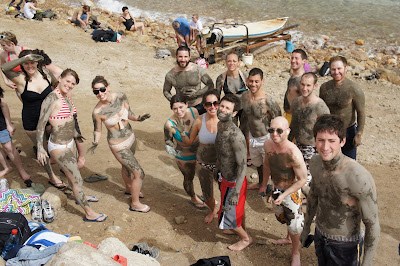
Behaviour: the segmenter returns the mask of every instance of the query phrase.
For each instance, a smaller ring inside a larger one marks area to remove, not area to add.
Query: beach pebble
[[[397,61],[395,58],[390,58],[389,60],[388,58],[387,64],[390,65],[396,65]]]
[[[174,219],[176,224],[179,224],[177,225],[185,223],[185,216],[181,215],[183,216],[176,216]]]
[[[67,205],[67,196],[61,191],[53,187],[48,187],[41,197],[41,199],[45,199],[48,200],[52,207],[55,212],[57,213],[62,207]],[[73,203],[74,205],[76,204],[74,203]]]
[[[122,232],[122,228],[120,226],[112,225],[110,226],[108,226],[105,230],[106,232],[111,234],[114,235],[118,234]]]
[[[355,44],[360,45],[364,45],[365,43],[366,42],[362,39],[357,39],[355,42]]]

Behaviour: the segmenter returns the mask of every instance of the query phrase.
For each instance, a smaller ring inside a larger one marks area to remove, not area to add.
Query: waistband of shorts
[[[337,241],[346,242],[358,242],[363,235],[363,230],[360,230],[360,233],[361,234],[349,237],[348,237],[333,235],[328,234],[318,229],[317,225],[315,228],[323,237],[324,237],[328,239]]]
[[[307,145],[300,143],[296,140],[295,139],[294,143],[296,146],[300,148],[300,147],[304,149],[309,148],[317,149],[316,148],[316,146],[314,145]]]

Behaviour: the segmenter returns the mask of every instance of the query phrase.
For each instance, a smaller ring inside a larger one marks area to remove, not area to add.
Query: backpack
[[[116,42],[117,40],[117,33],[110,29],[106,30],[101,29],[97,30],[94,30],[92,33],[92,39],[97,42],[109,42],[107,41]]]
[[[0,252],[3,250],[5,242],[7,241],[11,233],[12,229],[18,229],[18,233],[17,235],[20,245],[23,245],[28,238],[32,235],[28,222],[24,215],[17,213],[0,212]]]
[[[329,62],[324,62],[324,63],[319,72],[319,73],[321,76],[325,76],[331,73],[330,72]]]
[[[214,257],[210,258],[200,259],[194,264],[190,265],[193,266],[231,266],[229,256],[221,256],[219,257]]]

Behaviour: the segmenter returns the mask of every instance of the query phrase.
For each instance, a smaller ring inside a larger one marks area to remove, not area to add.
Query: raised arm
[[[24,79],[23,75],[18,72],[13,71],[13,69],[19,65],[23,64],[24,62],[31,61],[38,61],[43,60],[43,57],[39,55],[35,54],[29,54],[25,56],[24,57],[13,60],[10,61],[2,65],[1,68],[6,77],[17,85],[25,83],[25,79]]]
[[[132,111],[130,107],[128,99],[125,93],[121,93],[121,98],[122,96],[123,103],[125,107],[128,111],[128,119],[133,121],[137,121],[141,122],[149,118],[150,118],[150,114],[146,113],[142,115],[136,116]]]
[[[56,94],[52,93],[50,93],[45,99],[42,104],[41,107],[40,115],[37,127],[37,132],[36,136],[37,140],[37,158],[39,162],[42,166],[46,164],[46,158],[48,157],[47,152],[44,148],[43,141],[44,140],[45,128],[51,113],[55,107],[55,103],[57,102],[58,98]]]
[[[357,133],[355,137],[354,138],[354,145],[357,146],[361,145],[362,143],[361,137],[364,130],[365,120],[366,117],[365,112],[365,96],[361,88],[357,87],[355,87],[354,92],[353,104],[354,104],[356,112],[357,112],[357,125],[358,123]]]
[[[242,134],[237,134],[232,136],[231,135],[232,141],[232,146],[236,163],[237,165],[237,170],[236,177],[237,175],[235,190],[231,195],[229,199],[229,204],[233,205],[237,205],[238,203],[240,191],[242,187],[245,178],[247,167],[247,150],[246,141]]]
[[[191,145],[195,140],[201,127],[202,121],[201,123],[202,116],[198,116],[200,117],[197,117],[192,128],[189,138],[184,131],[184,125],[182,121],[178,119],[175,127],[173,127],[174,129],[179,131],[181,135],[182,139],[182,142],[188,145]]]

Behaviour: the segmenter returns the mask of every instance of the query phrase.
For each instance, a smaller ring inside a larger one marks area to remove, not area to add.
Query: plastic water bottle
[[[1,257],[4,258],[9,251],[16,246],[19,245],[19,241],[17,237],[18,230],[17,229],[13,229],[8,239],[5,243],[3,250],[1,254]]]

